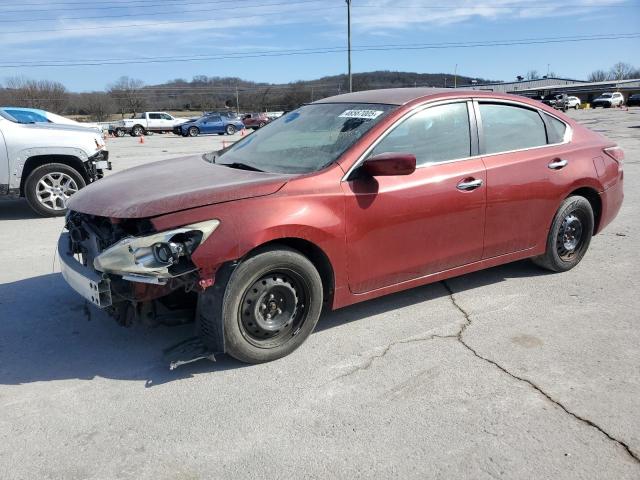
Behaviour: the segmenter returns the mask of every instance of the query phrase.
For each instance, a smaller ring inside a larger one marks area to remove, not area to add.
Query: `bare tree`
[[[142,89],[144,82],[138,79],[133,79],[127,76],[123,76],[114,83],[110,85],[107,90],[109,94],[114,100],[118,106],[120,112],[123,117],[125,113],[137,113],[145,107],[146,101]]]
[[[69,95],[65,86],[58,82],[46,80],[29,80],[23,77],[14,77],[7,80],[5,94],[8,103],[14,106],[18,106],[43,109],[57,113],[62,113],[68,105],[69,101]]]
[[[609,74],[606,71],[602,70],[595,70],[589,75],[588,80],[588,81],[593,82],[598,82],[605,81],[609,78]]]
[[[108,120],[109,116],[116,111],[116,106],[114,100],[108,94],[101,92],[94,92],[90,93],[83,93],[79,95],[76,101],[78,113],[90,116],[92,120],[98,121],[100,122]]]
[[[610,73],[610,78],[613,80],[623,80],[633,78],[634,68],[633,66],[627,63],[622,62],[618,62],[611,68]]]
[[[540,76],[537,70],[529,70],[526,74],[525,78],[527,79],[525,80],[536,80],[540,78]]]

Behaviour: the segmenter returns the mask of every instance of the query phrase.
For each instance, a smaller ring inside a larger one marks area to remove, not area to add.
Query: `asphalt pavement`
[[[53,254],[64,220],[37,218],[21,200],[0,203],[0,479],[200,479],[300,478],[640,479],[640,189],[640,108],[570,112],[575,119],[619,142],[626,152],[625,173],[626,198],[620,216],[594,240],[580,266],[564,274],[548,274],[526,260],[381,298],[323,315],[314,334],[292,355],[268,364],[248,366],[222,356],[215,362],[203,361],[169,371],[161,351],[192,334],[191,327],[123,328],[87,304],[63,282]],[[192,138],[153,134],[142,143],[131,137],[110,139],[108,145],[117,170],[160,159],[213,150],[230,137],[208,136]]]

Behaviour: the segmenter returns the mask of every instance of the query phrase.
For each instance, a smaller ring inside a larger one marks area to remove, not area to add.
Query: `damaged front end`
[[[149,220],[123,220],[94,216],[71,211],[67,216],[66,231],[60,238],[58,248],[62,274],[71,287],[93,304],[104,309],[121,324],[127,326],[138,320],[147,325],[188,323],[194,320],[197,301],[197,292],[202,289],[198,269],[191,259],[192,254],[215,230],[220,222],[215,219],[157,233]]]

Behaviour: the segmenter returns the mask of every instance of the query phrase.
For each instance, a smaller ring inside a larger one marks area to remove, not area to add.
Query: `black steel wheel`
[[[297,334],[306,318],[307,309],[306,300],[310,295],[307,284],[299,273],[292,270],[270,271],[261,277],[246,290],[239,308],[238,315],[241,332],[247,341],[258,347],[265,348],[272,348],[280,346]]]
[[[594,231],[594,214],[590,203],[586,198],[579,196],[571,196],[564,201],[557,212],[548,235],[545,255],[532,259],[536,264],[551,271],[560,272],[569,270],[579,263],[588,249]]]
[[[278,359],[292,352],[302,344],[314,329],[322,310],[323,290],[320,275],[312,263],[302,253],[283,245],[273,245],[257,252],[245,260],[234,270],[217,302],[213,302],[220,311],[200,316],[199,332],[205,342],[211,345],[217,342],[214,332],[220,331],[213,322],[222,318],[225,351],[238,360],[249,363],[259,363]]]

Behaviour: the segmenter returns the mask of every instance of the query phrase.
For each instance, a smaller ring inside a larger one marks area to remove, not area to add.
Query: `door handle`
[[[568,165],[568,161],[564,159],[557,159],[548,164],[548,168],[554,170],[558,170],[563,168]]]
[[[471,179],[473,180],[464,181],[460,182],[457,186],[457,189],[463,191],[469,191],[474,190],[479,187],[484,183],[481,179]]]

